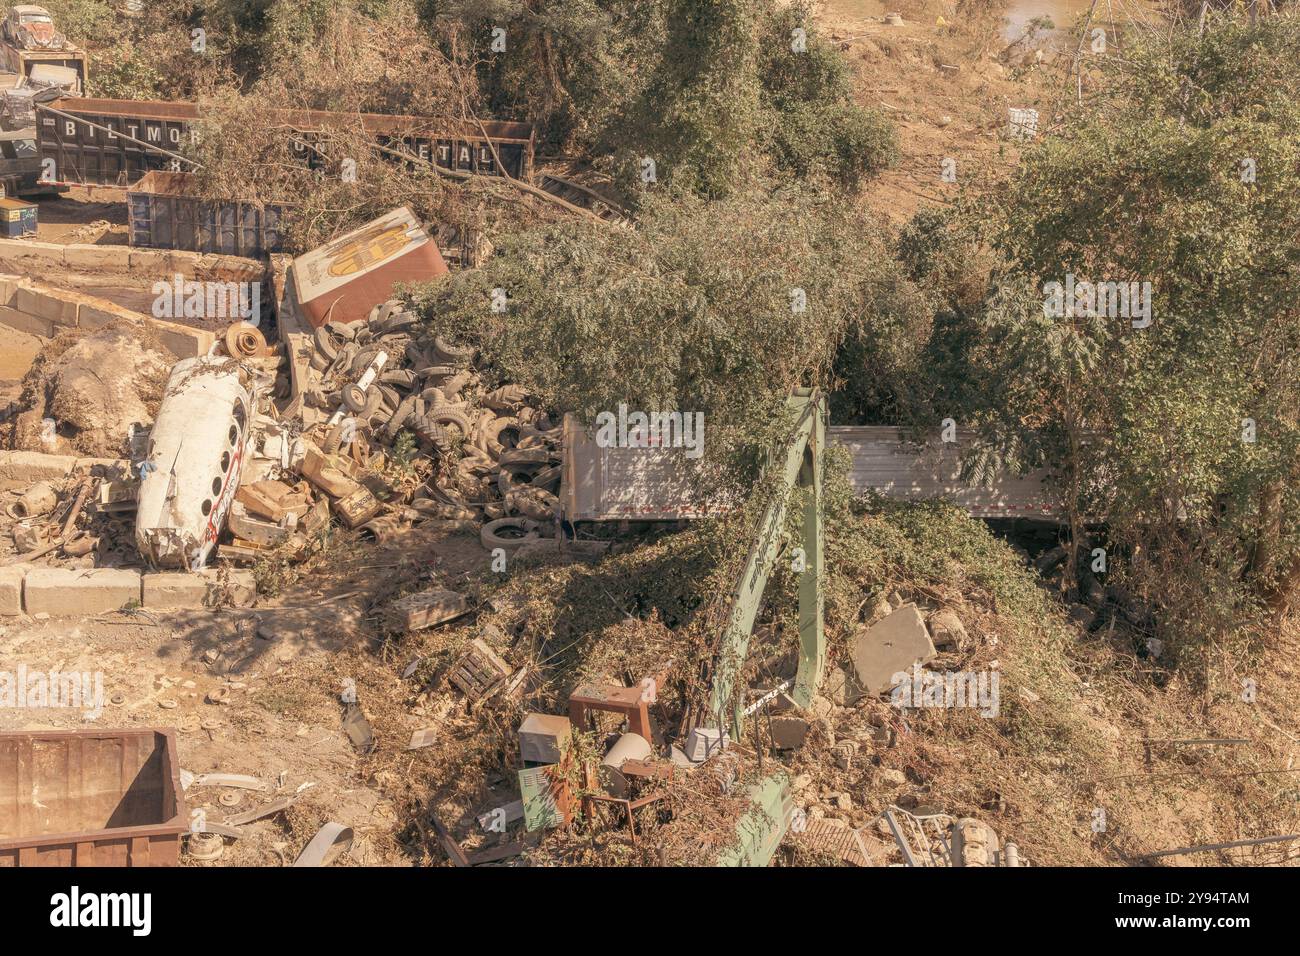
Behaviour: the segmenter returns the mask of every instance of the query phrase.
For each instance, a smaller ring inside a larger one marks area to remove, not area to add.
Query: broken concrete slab
[[[202,607],[210,585],[201,575],[184,572],[145,573],[141,578],[142,588],[142,605],[148,608]]]
[[[0,616],[14,616],[23,614],[22,588],[24,579],[29,569],[29,565],[8,565],[0,568]]]
[[[57,568],[36,568],[28,572],[24,581],[24,605],[28,614],[48,613],[52,616],[93,615],[117,610],[128,604],[139,605],[141,598],[141,575],[136,571],[103,568],[84,570]]]
[[[811,727],[810,722],[802,718],[791,716],[777,716],[771,718],[770,725],[773,743],[776,748],[782,750],[793,750],[802,746]]]
[[[107,470],[129,471],[130,462],[123,459],[109,459],[91,458],[26,451],[0,451],[0,491],[25,490],[32,484],[42,481],[55,481],[66,478],[79,469],[88,470],[96,466],[102,466]]]
[[[855,677],[869,695],[881,694],[894,686],[894,675],[908,671],[917,663],[923,664],[935,659],[936,650],[919,609],[913,604],[906,604],[871,626],[858,630],[851,642],[851,656]]]

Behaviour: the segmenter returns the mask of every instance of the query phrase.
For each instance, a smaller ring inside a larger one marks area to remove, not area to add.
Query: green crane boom
[[[798,707],[809,707],[820,683],[825,657],[823,602],[824,541],[822,515],[823,452],[825,447],[826,405],[824,394],[812,389],[796,389],[786,403],[797,415],[796,425],[783,448],[784,459],[778,458],[782,481],[764,513],[759,532],[731,598],[730,614],[714,672],[709,708],[719,728],[723,727],[730,707],[733,738],[739,739],[742,710],[741,695],[735,693],[735,684],[743,666],[766,584],[781,550],[781,540],[792,488],[808,489],[802,519],[802,568],[799,586],[799,620],[800,656],[792,696]]]

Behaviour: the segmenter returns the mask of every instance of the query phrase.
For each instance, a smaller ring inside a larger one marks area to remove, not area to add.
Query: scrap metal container
[[[177,866],[181,839],[189,827],[172,729],[0,732],[0,867]]]
[[[128,186],[151,170],[181,171],[186,167],[178,156],[199,142],[201,111],[197,103],[93,98],[66,96],[49,103],[37,103],[37,136],[41,158],[53,160],[57,182]],[[428,162],[453,174],[500,175],[531,182],[536,138],[531,124],[505,121],[468,122],[443,118],[294,110],[264,110],[262,120],[282,129],[286,158],[316,169],[325,164],[314,145],[322,129],[359,122],[392,161]]]
[[[284,205],[255,203],[237,200],[225,201],[204,200],[194,195],[191,174],[156,170],[146,174],[127,192],[130,244],[135,247],[169,249],[257,258],[283,250],[283,237],[280,230],[285,209]]]

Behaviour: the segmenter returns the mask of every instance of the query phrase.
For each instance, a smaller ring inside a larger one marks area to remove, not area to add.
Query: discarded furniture
[[[600,711],[616,713],[626,717],[629,731],[638,734],[649,742],[653,739],[648,710],[649,699],[643,687],[624,687],[617,685],[584,684],[578,687],[569,698],[569,718],[575,728],[580,731],[587,730],[587,720],[590,713]]]
[[[481,697],[491,688],[510,674],[510,668],[493,649],[481,639],[475,638],[469,644],[451,668],[447,679],[472,701]]]

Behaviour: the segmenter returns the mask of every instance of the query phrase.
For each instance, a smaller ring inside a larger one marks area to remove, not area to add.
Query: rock
[[[808,774],[799,774],[794,779],[791,786],[793,792],[799,792],[808,788],[812,783],[812,777]]]
[[[865,691],[858,683],[849,669],[844,667],[832,667],[824,679],[821,689],[826,698],[839,707],[851,707],[859,700],[866,696]]]
[[[907,785],[907,779],[905,774],[899,770],[887,768],[881,768],[876,775],[876,780],[878,785],[884,787],[895,787]]]
[[[928,620],[931,635],[936,649],[959,649],[966,645],[968,635],[961,620],[955,612],[949,609],[942,609],[931,614]]]
[[[835,745],[834,750],[834,754],[837,767],[841,770],[846,772],[851,770],[857,753],[858,745],[854,742],[848,741],[844,741]]]
[[[793,750],[802,746],[809,731],[810,725],[809,721],[798,717],[790,716],[772,717],[770,724],[773,742],[776,748],[782,750]]]
[[[852,799],[850,794],[846,792],[841,792],[834,797],[832,802],[836,808],[842,811],[850,811],[853,807]]]

